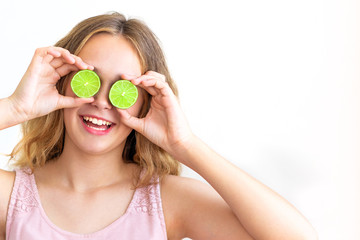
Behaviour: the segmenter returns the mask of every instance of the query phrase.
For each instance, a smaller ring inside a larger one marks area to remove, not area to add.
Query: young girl
[[[23,138],[10,155],[16,164],[16,172],[0,170],[0,223],[1,239],[41,240],[88,239],[181,239],[187,237],[194,239],[318,239],[315,231],[305,218],[283,198],[217,154],[192,133],[178,103],[176,87],[170,75],[161,49],[155,37],[145,24],[135,19],[127,20],[122,14],[112,13],[89,18],[80,23],[53,47],[46,47],[37,49],[31,62],[16,90],[10,97],[0,100],[1,117],[0,124],[1,129],[22,123]],[[128,110],[119,110],[109,102],[109,91],[113,83],[120,79],[127,79],[137,86],[139,93],[138,101]],[[70,88],[70,81],[76,72],[84,69],[94,70],[101,78],[101,88],[93,98],[77,98]],[[180,177],[180,162],[199,173],[211,186],[192,179]]]

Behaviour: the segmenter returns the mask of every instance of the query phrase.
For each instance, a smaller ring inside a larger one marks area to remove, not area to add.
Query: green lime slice
[[[122,109],[126,109],[131,107],[136,101],[138,97],[138,91],[136,86],[129,81],[127,80],[119,80],[113,84],[110,90],[109,95],[110,102],[116,107]]]
[[[73,91],[78,97],[83,98],[88,98],[94,96],[99,90],[101,85],[99,76],[93,71],[89,70],[80,70],[80,71],[76,73],[73,77],[71,81],[71,87]]]

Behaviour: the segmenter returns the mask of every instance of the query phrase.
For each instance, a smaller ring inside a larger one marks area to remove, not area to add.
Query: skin
[[[132,46],[121,36],[101,34],[91,38],[77,57],[63,49],[51,47],[38,49],[27,71],[13,95],[0,101],[0,111],[4,117],[0,121],[0,129],[11,126],[64,107],[64,119],[66,130],[64,151],[57,161],[52,161],[34,172],[42,204],[49,219],[62,229],[76,233],[89,233],[102,229],[118,218],[125,212],[134,192],[131,188],[133,172],[137,170],[137,165],[120,162],[125,139],[133,128],[134,129],[168,152],[176,159],[201,175],[209,184],[202,183],[196,180],[175,176],[166,176],[161,183],[161,194],[167,231],[169,239],[181,239],[185,237],[198,239],[317,239],[316,232],[304,217],[287,201],[267,187],[216,153],[192,133],[177,100],[161,74],[150,71],[142,75],[138,58]],[[64,97],[58,94],[53,87],[60,77],[70,73],[70,76],[80,69],[95,69],[102,81],[102,86],[98,94],[89,99],[77,99],[68,86]],[[107,96],[112,83],[121,78],[130,80],[140,89],[140,97],[136,104],[127,110],[119,110],[111,105]],[[2,186],[0,190],[0,235],[5,240],[6,214],[15,174],[1,169],[0,178]],[[84,130],[79,116],[88,114],[102,117],[116,124],[108,135],[100,136],[92,135]],[[150,111],[144,119],[137,118],[142,102],[144,90],[153,95]],[[112,209],[104,214],[104,205]]]

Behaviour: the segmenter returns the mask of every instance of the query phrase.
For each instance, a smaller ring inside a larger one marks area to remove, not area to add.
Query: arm
[[[151,141],[170,153],[175,159],[191,168],[203,177],[219,195],[215,196],[212,189],[203,190],[203,195],[196,191],[195,184],[191,184],[183,188],[182,194],[172,192],[172,198],[170,202],[177,202],[172,205],[175,216],[179,216],[182,222],[177,229],[181,229],[186,236],[202,239],[231,239],[226,234],[231,230],[233,239],[243,238],[248,239],[317,239],[314,229],[300,213],[283,198],[216,153],[192,133],[182,112],[177,100],[161,74],[149,72],[144,75],[131,81],[149,92],[153,96],[150,110],[145,118],[139,119],[131,115],[125,110],[118,110],[123,122],[145,136]],[[196,211],[191,210],[191,205],[197,206]],[[177,184],[173,189],[179,189]],[[208,229],[212,229],[211,234]]]
[[[250,236],[256,239],[317,239],[316,233],[307,220],[288,202],[269,188],[258,181],[216,153],[199,139],[194,137],[191,141],[183,146],[181,153],[175,155],[175,157],[198,173],[215,189],[228,205],[238,220]]]
[[[22,116],[19,116],[18,112],[15,107],[12,103],[8,98],[3,98],[5,99],[0,99],[0,114],[2,117],[0,121],[0,130],[13,126],[25,121],[23,118],[22,120]]]

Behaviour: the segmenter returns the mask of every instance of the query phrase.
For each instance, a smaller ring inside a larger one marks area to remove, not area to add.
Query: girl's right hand
[[[65,96],[61,95],[56,88],[56,84],[60,78],[70,73],[70,72],[85,69],[93,70],[94,67],[83,62],[82,59],[72,54],[68,50],[58,47],[45,47],[37,49],[29,66],[21,81],[13,94],[8,99],[14,109],[18,122],[22,122],[45,115],[57,109],[77,107],[85,103],[89,103],[93,101],[93,98],[81,98]]]

